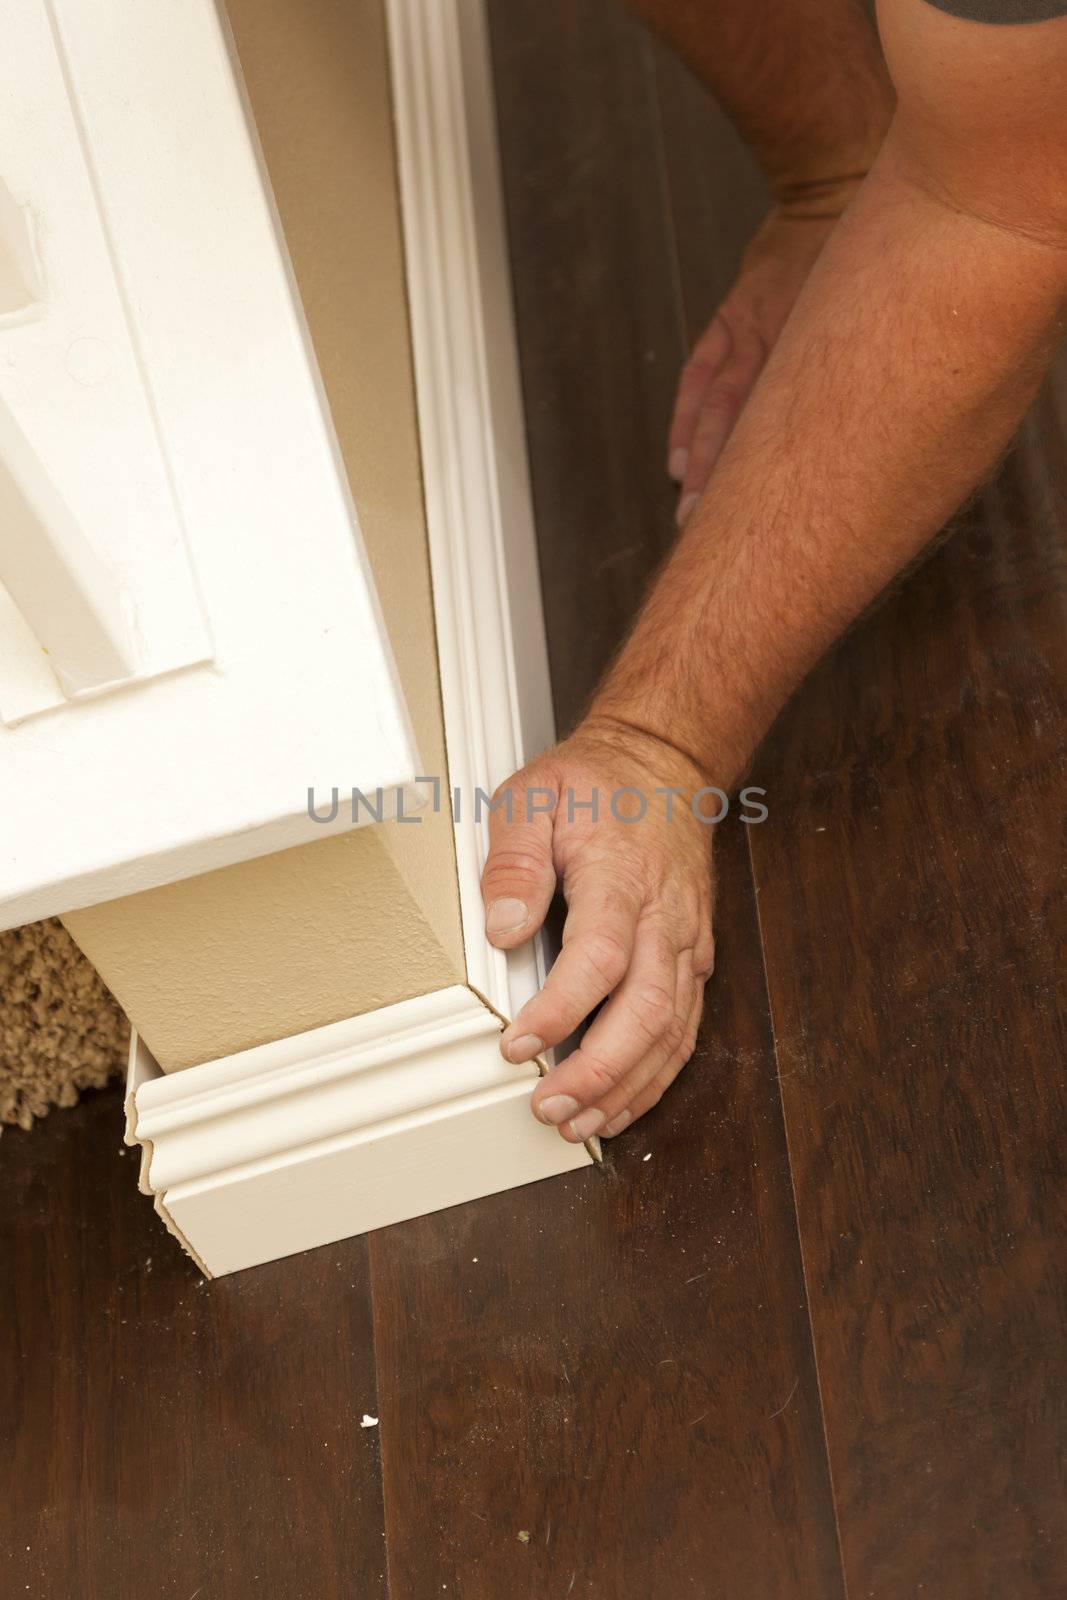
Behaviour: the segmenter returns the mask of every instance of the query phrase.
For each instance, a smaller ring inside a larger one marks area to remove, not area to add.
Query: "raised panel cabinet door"
[[[358,526],[224,19],[212,0],[118,1],[92,8],[76,0],[0,0],[6,45],[0,63],[0,927],[24,923],[287,847],[370,818],[372,808],[340,805],[332,823],[313,822],[308,801],[328,817],[333,793],[384,791],[385,806],[413,781],[419,765]]]

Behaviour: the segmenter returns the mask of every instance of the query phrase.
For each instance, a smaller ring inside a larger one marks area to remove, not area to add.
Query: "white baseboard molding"
[[[510,1067],[498,1051],[500,1021],[472,990],[460,985],[167,1076],[135,1034],[131,1050],[127,1090],[127,1143],[142,1148],[140,1188],[153,1197],[157,1211],[208,1276],[221,1275],[589,1164],[588,1153],[534,1120],[527,1103],[537,1069]]]

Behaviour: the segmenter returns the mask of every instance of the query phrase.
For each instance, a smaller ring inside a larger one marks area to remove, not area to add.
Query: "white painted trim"
[[[0,927],[16,926],[318,839],[330,831],[308,817],[308,788],[321,811],[334,791],[406,788],[420,767],[350,490],[219,0],[112,0],[98,8],[73,0],[5,0],[5,50],[0,53],[0,152],[8,202],[0,200],[9,281],[18,255],[36,250],[40,283],[33,303],[20,309],[17,281],[0,316],[0,407],[2,451],[14,452],[6,483],[0,474],[0,576],[0,671]],[[343,807],[333,832],[369,820]],[[56,549],[47,565],[39,527],[49,528]]]
[[[39,266],[27,217],[12,195],[6,183],[0,177],[0,319],[24,316],[39,298],[41,291]]]
[[[553,739],[553,723],[519,380],[484,13],[481,0],[386,0],[423,471],[450,780],[465,802],[455,829],[462,917],[469,981],[503,1016],[513,1016],[543,978],[544,955],[539,943],[507,957],[485,941],[480,876],[488,846],[488,813],[474,821],[475,789],[489,792]]]
[[[387,0],[418,406],[450,785],[463,795],[455,832],[469,987],[459,986],[164,1077],[138,1040],[130,1057],[127,1142],[142,1144],[142,1184],[167,1224],[209,1274],[220,1274],[590,1164],[589,1151],[534,1121],[527,1103],[537,1068],[506,1064],[499,1051],[500,1017],[512,1017],[541,981],[545,953],[539,946],[506,958],[486,943],[479,880],[487,846],[487,818],[474,821],[474,789],[488,792],[553,738],[550,695],[481,0]]]
[[[469,988],[457,986],[175,1074],[162,1075],[142,1041],[134,1038],[128,1078],[126,1143],[142,1146],[141,1189],[152,1196],[163,1219],[208,1274],[219,1275],[585,1165],[589,1155],[531,1118],[526,1102],[537,1069],[511,1067],[499,1055],[499,1021]]]
[[[132,678],[136,670],[136,653],[120,585],[100,560],[5,404],[0,400],[0,579],[45,653],[66,697]]]

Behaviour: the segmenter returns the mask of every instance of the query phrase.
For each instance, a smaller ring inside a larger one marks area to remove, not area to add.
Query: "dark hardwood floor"
[[[964,512],[952,537],[841,644],[785,713],[758,764],[771,818],[751,829],[729,818],[720,831],[719,959],[697,1057],[659,1109],[611,1147],[608,1167],[492,1198],[205,1286],[137,1192],[116,1088],[0,1144],[0,1596],[87,1600],[350,1597],[360,1600],[682,1600],[1053,1600],[1067,1591],[1064,1182],[1067,719],[1067,380],[1050,385],[998,479]],[[724,287],[762,199],[748,160],[696,84],[609,0],[491,0],[492,37],[532,466],[555,690],[561,724],[574,718],[671,537],[672,494],[663,472],[664,434],[680,358]]]

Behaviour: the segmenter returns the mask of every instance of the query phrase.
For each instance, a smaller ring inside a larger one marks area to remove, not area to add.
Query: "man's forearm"
[[[821,258],[687,528],[592,708],[593,717],[611,718],[653,732],[689,754],[710,782],[735,782],[784,701],[829,644],[923,547],[1004,449],[1036,386],[1061,327],[1067,291],[1067,241],[1034,238],[971,215],[916,185],[890,139],[883,157]]]
[[[500,792],[554,796],[552,812],[494,813],[493,836],[483,876],[489,938],[502,949],[517,948],[540,926],[560,880],[568,906],[561,953],[545,982],[501,1036],[507,1060],[524,1062],[559,1043],[599,1006],[580,1047],[537,1084],[532,1108],[570,1140],[618,1133],[653,1106],[693,1051],[704,981],[713,965],[711,837],[703,811],[670,802],[708,783],[731,788],[780,707],[825,647],[922,548],[1007,444],[1055,345],[1067,304],[1067,17],[1028,27],[980,25],[918,0],[879,0],[880,27],[899,100],[875,166],[823,250],[628,642],[578,729],[515,775]],[[596,810],[603,793],[635,802],[626,815]],[[717,367],[707,392],[719,407],[725,400]]]
[[[831,205],[840,210],[838,191],[871,165],[888,127],[893,108],[893,92],[873,27],[857,0],[641,0],[630,0],[630,4],[676,49],[716,95],[756,155],[777,198],[798,211],[819,214]]]

